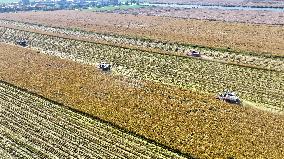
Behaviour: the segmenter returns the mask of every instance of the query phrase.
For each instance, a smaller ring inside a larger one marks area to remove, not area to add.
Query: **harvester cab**
[[[240,99],[239,98],[236,94],[235,92],[229,91],[225,91],[221,93],[219,93],[219,96],[218,94],[217,99],[222,100],[229,103],[233,104],[237,104],[240,105],[241,103]]]
[[[16,44],[20,45],[20,46],[24,47],[28,46],[28,40],[24,39],[20,39],[16,41]]]
[[[111,64],[103,62],[99,64],[99,68],[103,71],[110,71],[111,69]]]

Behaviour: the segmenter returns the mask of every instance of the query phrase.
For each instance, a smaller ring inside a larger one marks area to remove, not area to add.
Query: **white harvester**
[[[111,64],[105,62],[101,62],[98,66],[100,70],[101,69],[103,71],[110,71],[111,69]]]
[[[229,91],[225,91],[221,93],[219,93],[219,94],[216,98],[220,100],[222,100],[229,103],[236,104],[240,105],[241,103],[240,99],[236,94],[235,92]]]
[[[16,44],[21,46],[24,47],[28,46],[28,40],[24,39],[18,39],[17,41],[16,39]]]
[[[191,50],[187,52],[186,55],[188,56],[197,57],[201,57],[201,53],[195,50]]]

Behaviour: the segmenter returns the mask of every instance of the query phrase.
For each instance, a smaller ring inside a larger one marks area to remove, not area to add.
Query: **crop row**
[[[164,6],[147,7],[141,8],[132,8],[123,10],[103,11],[108,13],[125,14],[139,15],[152,16],[169,17],[187,19],[211,20],[230,22],[265,24],[271,24],[284,25],[284,19],[282,12],[261,11],[245,10],[223,10],[219,9],[199,8],[194,8],[196,9],[190,8],[170,7]]]
[[[1,108],[0,135],[0,147],[4,150],[3,154],[5,153],[17,158],[65,158],[71,157],[80,158],[165,158],[181,158],[180,156],[169,151],[154,145],[143,140],[125,133],[106,124],[71,111],[66,108],[14,88],[3,83],[0,83],[0,104]]]
[[[155,54],[149,52],[122,48],[88,42],[57,37],[12,29],[7,29],[5,33],[2,36],[2,41],[13,43],[18,37],[28,37],[30,41],[31,46],[42,49],[45,53],[58,56],[62,58],[67,58],[73,60],[91,64],[95,64],[102,61],[106,61],[112,63],[114,67],[114,71],[123,75],[138,79],[147,79],[157,81],[164,83],[180,85],[184,87],[189,87],[208,92],[216,93],[224,89],[230,89],[239,92],[240,96],[245,99],[253,102],[262,103],[278,107],[283,109],[284,85],[284,72],[279,72],[259,69],[215,62],[183,57]]]
[[[258,55],[267,54],[279,55],[283,57],[283,28],[280,26],[256,25],[239,23],[229,23],[217,21],[213,21],[186,19],[181,19],[168,17],[146,16],[140,15],[136,16],[127,14],[121,15],[122,14],[86,12],[67,10],[69,11],[39,12],[32,12],[9,14],[1,14],[0,18],[4,19],[41,24],[50,26],[66,28],[72,28],[98,32],[98,33],[117,34],[125,36],[136,37],[144,39],[155,39],[163,41],[176,42],[187,44],[195,44],[207,47],[220,48],[225,48],[222,50],[234,50],[242,52],[253,52]]]
[[[201,48],[196,48],[192,46],[182,44],[166,42],[157,41],[145,39],[134,38],[122,36],[97,33],[71,29],[61,28],[56,28],[42,25],[27,23],[12,21],[4,20],[0,20],[1,24],[26,29],[39,31],[56,34],[64,36],[73,37],[79,37],[86,40],[90,40],[98,42],[105,42],[113,45],[140,48],[138,49],[161,51],[164,53],[180,55],[185,55],[186,52],[192,49],[196,49],[202,52],[202,56],[207,59],[239,64],[262,68],[270,69],[273,70],[284,71],[284,67],[283,58],[278,58],[274,57],[274,58],[262,56],[244,54],[232,52],[226,52],[215,50],[217,51]]]
[[[1,68],[0,75],[3,80],[69,106],[73,108],[107,121],[167,146],[188,154],[202,158],[228,158],[231,156],[238,158],[254,158],[258,157],[283,158],[283,143],[281,142],[284,137],[284,125],[283,116],[269,112],[257,110],[247,107],[234,106],[215,99],[209,94],[202,93],[188,89],[181,89],[176,86],[170,86],[155,82],[140,80],[134,80],[121,76],[112,75],[116,71],[104,73],[92,66],[43,54],[34,50],[1,43],[0,58],[0,64]]]
[[[186,87],[193,87],[199,90],[216,93],[224,89],[230,89],[235,90],[240,93],[240,96],[247,100],[279,107],[283,108],[283,100],[284,94],[283,87],[284,72],[279,72],[238,66],[203,60],[174,56],[155,54],[148,52],[122,48],[82,41],[63,38],[11,29],[7,29],[5,33],[2,36],[2,41],[13,43],[18,37],[29,37],[31,46],[42,49],[47,53],[76,61],[93,64],[103,61],[111,62],[115,67],[116,72],[133,78],[142,79],[146,79],[179,85]]]

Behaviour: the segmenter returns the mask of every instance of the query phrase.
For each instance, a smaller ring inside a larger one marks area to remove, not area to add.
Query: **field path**
[[[136,137],[95,119],[90,118],[69,109],[18,89],[7,84],[0,82],[0,139],[0,156],[7,158],[94,158],[176,158],[183,158],[183,157],[146,141],[138,137]]]

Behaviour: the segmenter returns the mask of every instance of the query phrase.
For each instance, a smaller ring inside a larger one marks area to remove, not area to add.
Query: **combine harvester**
[[[201,53],[195,50],[191,50],[187,52],[186,55],[188,56],[197,57],[201,57]]]
[[[230,91],[225,91],[221,93],[219,93],[219,94],[216,98],[220,100],[222,100],[229,103],[234,104],[242,105],[241,104],[240,98],[235,94],[237,93]]]
[[[19,45],[23,47],[27,47],[28,45],[28,40],[24,39],[18,39],[20,40],[16,40],[16,44]]]
[[[111,70],[111,64],[105,62],[101,62],[98,66],[100,70],[101,69],[103,71],[107,72]]]

